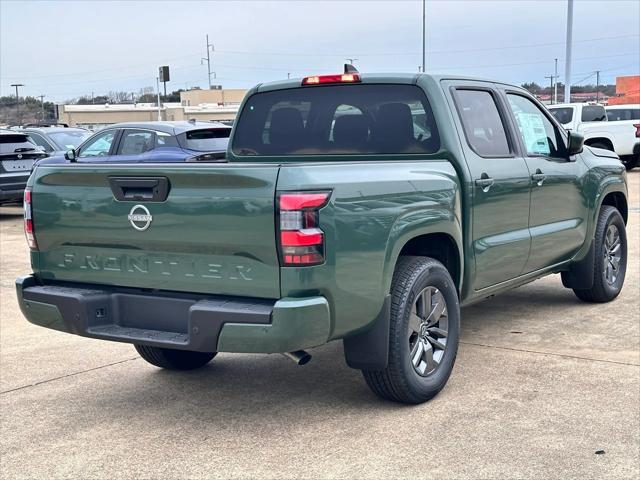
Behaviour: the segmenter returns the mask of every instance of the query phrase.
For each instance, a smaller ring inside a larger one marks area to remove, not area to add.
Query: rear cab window
[[[414,85],[394,84],[349,84],[312,86],[270,91],[255,94],[247,100],[238,119],[232,147],[233,154],[240,156],[333,155],[392,154],[425,154],[438,152],[440,141],[434,118],[427,99],[422,89]]]
[[[592,122],[605,121],[607,118],[606,112],[604,107],[599,105],[587,105],[582,107],[581,122]]]

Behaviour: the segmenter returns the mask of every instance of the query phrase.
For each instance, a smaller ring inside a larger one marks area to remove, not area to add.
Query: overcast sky
[[[422,1],[129,1],[68,1],[0,0],[0,95],[15,94],[10,83],[25,83],[20,95],[46,95],[47,100],[60,102],[73,97],[117,91],[136,92],[144,86],[155,86],[158,65],[170,65],[172,78],[167,90],[207,85],[206,66],[201,66],[201,57],[206,56],[205,37],[208,33],[215,49],[212,58],[217,82],[225,88],[246,88],[261,82],[310,74],[339,72],[346,57],[356,57],[355,65],[364,72],[416,71],[421,63]],[[559,59],[559,73],[563,82],[565,49],[566,0],[528,1],[427,1],[427,72],[456,73],[487,77],[518,84],[527,81],[549,83],[544,77],[553,73],[555,57]],[[602,83],[614,83],[615,76],[640,73],[640,1],[574,1],[574,42],[572,83],[595,83],[595,70],[601,70]]]

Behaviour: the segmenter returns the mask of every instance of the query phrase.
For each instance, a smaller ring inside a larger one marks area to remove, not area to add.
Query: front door
[[[528,225],[530,201],[530,173],[524,159],[516,153],[514,140],[508,132],[505,108],[496,91],[486,86],[465,86],[454,86],[453,96],[466,139],[465,154],[471,175],[472,205],[473,210],[472,237],[476,268],[474,289],[479,290],[515,278],[523,272],[530,250],[530,237]]]
[[[530,98],[520,92],[507,92],[506,97],[518,131],[526,162],[531,173],[531,210],[529,218],[529,225],[532,242],[530,255],[524,272],[532,272],[570,259],[582,246],[586,235],[587,225],[586,217],[588,205],[581,182],[587,169],[577,155],[569,158],[567,147],[567,138],[563,130],[558,127],[547,112]]]

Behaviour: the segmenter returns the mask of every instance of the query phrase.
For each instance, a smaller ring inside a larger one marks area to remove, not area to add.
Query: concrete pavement
[[[630,173],[629,261],[625,287],[617,301],[604,305],[584,305],[562,286],[558,275],[549,277],[462,310],[462,343],[451,380],[438,397],[423,405],[410,407],[381,402],[369,392],[359,373],[345,366],[339,341],[314,350],[312,363],[299,368],[281,356],[221,354],[205,369],[183,373],[161,371],[141,361],[131,346],[75,337],[33,326],[22,318],[16,303],[13,280],[30,269],[19,209],[0,207],[0,477],[5,478],[267,478],[637,478],[640,473],[640,325],[639,280],[640,170]]]

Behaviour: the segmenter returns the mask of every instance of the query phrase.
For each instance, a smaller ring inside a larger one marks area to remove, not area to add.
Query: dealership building
[[[232,124],[237,114],[239,106],[246,93],[244,89],[231,89],[213,88],[209,90],[203,90],[197,89],[180,92],[180,102],[162,104],[159,110],[157,104],[151,103],[64,105],[57,105],[57,117],[60,122],[93,130],[98,130],[111,124],[123,122],[133,122],[156,121],[160,119],[164,121],[174,121],[195,119],[201,121],[219,121]]]

